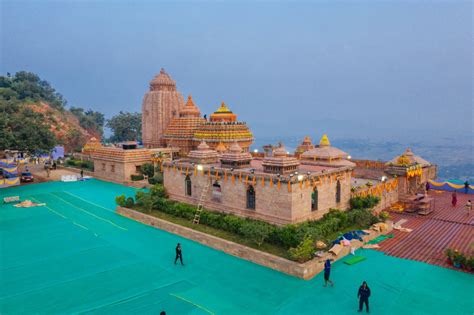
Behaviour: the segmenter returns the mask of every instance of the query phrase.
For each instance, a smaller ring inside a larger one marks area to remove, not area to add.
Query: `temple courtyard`
[[[343,259],[333,265],[331,276],[336,286],[324,288],[322,274],[306,281],[257,265],[169,233],[136,222],[115,214],[115,196],[123,194],[134,196],[136,189],[93,179],[85,182],[50,182],[7,188],[0,191],[0,198],[14,195],[47,205],[33,208],[16,208],[11,205],[0,205],[1,272],[0,314],[48,314],[81,313],[116,314],[130,313],[157,314],[164,309],[169,314],[345,314],[356,313],[358,307],[357,290],[362,281],[367,281],[372,292],[370,302],[372,314],[472,314],[474,310],[472,295],[474,288],[473,275],[433,265],[443,265],[443,257],[436,255],[437,250],[446,246],[462,246],[472,241],[472,222],[449,211],[449,193],[437,194],[436,211],[423,219],[413,216],[391,213],[395,220],[402,217],[408,220],[404,227],[413,228],[412,233],[395,232],[395,237],[381,243],[381,251],[358,250],[367,260],[354,265],[345,265]],[[173,265],[175,247],[178,242],[182,243],[185,266]],[[462,207],[464,199],[461,195],[458,207]],[[456,235],[455,240],[445,235]]]

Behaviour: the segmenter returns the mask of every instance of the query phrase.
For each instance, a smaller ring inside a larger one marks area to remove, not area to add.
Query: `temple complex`
[[[84,148],[83,153],[93,156],[95,172],[99,178],[120,182],[129,181],[132,176],[139,174],[142,164],[159,162],[163,167],[164,186],[171,199],[196,205],[200,202],[206,209],[236,214],[241,216],[264,220],[276,224],[286,224],[318,219],[333,208],[344,210],[349,208],[349,200],[354,197],[373,195],[379,197],[381,201],[375,212],[406,199],[409,194],[420,193],[427,181],[436,177],[436,166],[416,155],[409,149],[389,162],[358,160],[352,160],[349,154],[332,145],[325,133],[315,146],[308,135],[291,155],[283,144],[264,146],[264,153],[249,154],[249,149],[254,140],[253,135],[246,123],[237,120],[236,116],[224,102],[207,120],[189,95],[185,105],[181,95],[176,89],[176,83],[163,69],[150,83],[150,91],[145,95],[143,103],[143,132],[144,148],[137,148],[135,144],[124,144],[119,147],[102,147],[97,140],[91,139]]]
[[[150,90],[145,95],[143,99],[142,110],[142,135],[143,143],[146,148],[163,147],[165,143],[163,136],[165,130],[168,126],[173,118],[178,117],[178,114],[184,106],[184,100],[182,95],[176,90],[176,83],[162,68],[160,72],[150,83]]]
[[[212,114],[210,116],[210,120],[199,126],[194,135],[194,141],[196,145],[202,141],[205,141],[211,148],[216,149],[220,144],[225,146],[227,148],[236,141],[243,150],[244,152],[248,152],[250,146],[253,142],[253,135],[247,126],[245,122],[241,122],[237,121],[237,115],[235,114],[222,102],[221,106]]]

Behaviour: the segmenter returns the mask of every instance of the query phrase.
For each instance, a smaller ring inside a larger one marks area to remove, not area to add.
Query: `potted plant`
[[[453,266],[456,268],[462,268],[465,263],[465,259],[464,255],[457,250],[454,251],[453,260]]]
[[[445,254],[447,259],[447,263],[450,265],[454,264],[453,263],[453,261],[454,251],[452,249],[448,248],[447,250],[446,248]]]

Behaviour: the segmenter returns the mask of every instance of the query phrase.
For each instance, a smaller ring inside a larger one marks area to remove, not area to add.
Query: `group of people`
[[[366,308],[366,311],[369,312],[369,298],[371,294],[371,291],[366,281],[363,281],[362,285],[359,287],[357,296],[359,300],[359,307],[358,312],[362,312],[363,307],[365,303]],[[324,278],[325,282],[324,287],[327,287],[328,283],[332,286],[334,286],[334,283],[330,280],[331,264],[332,259],[327,259],[324,264]]]

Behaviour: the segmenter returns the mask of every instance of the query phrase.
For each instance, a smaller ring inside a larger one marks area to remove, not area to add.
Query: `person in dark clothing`
[[[166,312],[165,311],[161,311],[160,314],[161,315],[166,315]]]
[[[80,174],[81,178],[83,178],[84,173],[83,169],[81,169]]]
[[[366,306],[366,311],[369,312],[369,300],[368,300],[371,294],[370,288],[368,286],[365,280],[360,287],[358,291],[359,304],[359,308],[358,312],[361,312],[363,307],[364,302]]]
[[[182,251],[180,243],[178,243],[176,247],[176,255],[174,264],[175,263],[176,265],[177,260],[180,259],[181,264],[184,265],[182,257]]]
[[[332,285],[330,286],[334,286],[334,283],[328,278],[330,278],[331,264],[332,259],[328,259],[325,261],[324,268],[324,278],[325,282],[324,286],[326,287],[328,283],[328,282]]]
[[[469,188],[469,183],[467,180],[464,184],[465,195],[466,194],[468,194]]]

